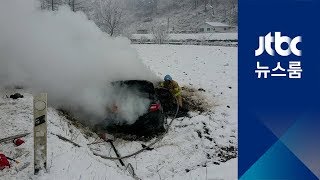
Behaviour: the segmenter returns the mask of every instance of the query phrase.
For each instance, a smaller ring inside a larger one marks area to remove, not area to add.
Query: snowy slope
[[[138,51],[145,63],[160,77],[166,74],[171,74],[182,86],[191,85],[197,89],[202,88],[207,91],[202,94],[214,105],[210,112],[203,114],[191,113],[191,118],[181,118],[175,121],[169,132],[164,139],[155,145],[153,151],[146,151],[135,156],[124,160],[125,164],[131,163],[138,177],[144,179],[237,179],[237,173],[237,116],[237,48],[202,46],[140,45],[133,45]],[[86,144],[93,142],[95,138],[89,138],[79,129],[74,126],[54,109],[49,107],[48,118],[48,162],[49,172],[36,176],[32,176],[32,164],[20,171],[16,171],[27,162],[32,162],[32,135],[25,137],[26,143],[19,147],[14,147],[11,142],[0,144],[0,151],[21,161],[19,165],[13,163],[13,168],[0,171],[0,179],[125,179],[132,179],[127,171],[116,161],[106,160],[93,155],[92,151],[105,155],[115,156],[109,144],[104,143],[87,146]],[[20,90],[25,98],[17,100],[12,100],[4,96],[11,94],[14,90],[0,90],[0,124],[0,138],[24,132],[32,132],[32,96],[27,90]],[[149,144],[149,142],[129,142],[118,139],[114,143],[122,156],[129,154],[141,148],[141,144]],[[55,134],[59,134],[81,145],[81,149],[69,143],[61,140]]]
[[[169,17],[169,29],[176,32],[187,31],[195,31],[202,23],[206,21],[217,22],[224,22],[231,25],[237,25],[237,18],[238,6],[237,1],[234,1],[224,0],[206,1],[209,2],[213,2],[213,4],[207,6],[207,11],[205,11],[204,6],[204,1],[198,1],[199,5],[196,9],[194,6],[194,0],[163,0],[159,1],[150,1],[153,2],[158,2],[158,7],[156,12],[152,12],[152,8],[145,7],[141,6],[142,7],[137,9],[135,8],[127,13],[131,15],[126,24],[125,29],[131,31],[131,34],[136,32],[136,30],[141,29],[146,29],[151,31],[153,27],[161,25],[167,27]]]

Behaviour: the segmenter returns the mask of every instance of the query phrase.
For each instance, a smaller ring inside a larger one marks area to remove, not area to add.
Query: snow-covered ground
[[[125,164],[131,163],[137,176],[142,179],[237,179],[237,96],[237,48],[229,47],[201,46],[139,45],[133,45],[137,50],[145,63],[160,77],[169,74],[183,86],[191,86],[197,89],[202,87],[206,92],[201,93],[213,104],[211,112],[200,114],[194,111],[189,118],[178,118],[173,124],[167,135],[158,143],[154,146],[155,150],[143,152],[131,158],[124,159]],[[132,179],[130,175],[118,161],[106,160],[93,155],[92,151],[106,155],[115,156],[110,145],[106,143],[91,145],[86,144],[93,142],[95,138],[90,138],[63,117],[54,108],[49,108],[48,115],[48,173],[42,172],[37,176],[32,175],[32,164],[23,169],[24,164],[33,161],[33,145],[32,134],[25,137],[26,143],[16,148],[9,142],[0,144],[0,151],[10,157],[16,158],[22,162],[18,164],[12,163],[12,168],[0,171],[0,179]],[[11,94],[14,90],[0,90],[0,138],[26,132],[32,132],[32,95],[26,90],[18,90],[26,97],[16,100],[9,99],[5,95]],[[150,144],[146,142],[130,142],[118,139],[114,143],[121,155],[123,156],[140,149],[142,144]],[[59,139],[54,133],[72,140],[82,146],[80,148]]]
[[[185,40],[225,40],[234,40],[232,41],[238,40],[238,33],[196,33],[192,34],[169,34],[168,37],[169,40],[174,40],[178,41]],[[135,39],[137,40],[144,39],[148,39],[152,40],[154,38],[153,35],[154,34],[133,34],[131,39]]]

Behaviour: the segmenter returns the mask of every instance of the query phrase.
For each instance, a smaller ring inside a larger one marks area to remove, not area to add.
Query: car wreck
[[[116,134],[133,135],[139,137],[149,137],[157,135],[165,132],[166,126],[166,114],[160,100],[160,98],[155,87],[154,87],[153,83],[145,80],[127,80],[125,81],[120,81],[112,82],[112,86],[119,91],[125,90],[123,91],[126,93],[122,93],[121,96],[134,95],[148,100],[147,108],[144,113],[137,118],[132,124],[128,122],[123,120],[116,100],[114,104],[113,103],[111,107],[107,107],[109,112],[103,123],[96,125],[96,129],[101,132],[106,132]]]

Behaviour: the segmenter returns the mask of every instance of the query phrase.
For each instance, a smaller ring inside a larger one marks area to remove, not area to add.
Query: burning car
[[[114,133],[127,134],[146,137],[155,135],[160,133],[165,132],[165,115],[162,106],[158,97],[155,90],[153,83],[148,81],[142,80],[128,80],[124,81],[120,81],[112,82],[112,86],[116,89],[115,96],[115,102],[108,109],[108,114],[105,120],[106,125],[102,125],[107,132]],[[137,107],[135,106],[140,106],[143,105],[143,108]],[[138,112],[137,109],[141,109]]]

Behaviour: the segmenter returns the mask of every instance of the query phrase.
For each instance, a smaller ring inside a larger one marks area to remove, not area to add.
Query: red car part
[[[6,156],[5,155],[0,153],[0,170],[2,170],[7,167],[11,168],[10,167],[10,164]]]

